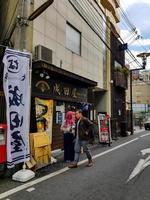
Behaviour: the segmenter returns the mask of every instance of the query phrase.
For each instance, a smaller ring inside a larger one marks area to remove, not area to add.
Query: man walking
[[[91,133],[93,129],[93,123],[89,120],[87,118],[83,117],[82,112],[83,111],[79,110],[75,113],[77,121],[76,126],[76,133],[74,150],[75,150],[74,162],[73,162],[67,167],[72,168],[76,168],[78,166],[79,158],[81,150],[81,147],[83,147],[83,151],[85,152],[88,159],[88,163],[87,166],[90,167],[93,165],[91,152],[87,145],[89,141],[91,138]]]

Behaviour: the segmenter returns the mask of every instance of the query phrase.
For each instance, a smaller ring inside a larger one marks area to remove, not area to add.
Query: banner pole
[[[30,53],[29,74],[28,73],[29,77],[29,90],[28,107],[28,125],[26,129],[25,143],[24,158],[23,169],[15,173],[12,177],[12,179],[16,181],[25,182],[35,177],[35,173],[32,170],[26,169],[26,160],[25,162],[26,158],[27,150],[27,145],[29,145],[29,139],[30,123],[30,119],[31,103],[31,87],[32,71],[32,54]]]
[[[31,86],[32,72],[32,55],[30,52],[30,59],[29,63],[30,61],[29,66],[29,93],[28,106],[29,104],[28,113],[28,125],[26,131],[25,145],[24,156],[23,170],[27,169],[26,168],[26,163],[25,159],[26,161],[27,148],[27,144],[30,144],[26,142],[29,141],[30,124],[30,118],[31,104]]]

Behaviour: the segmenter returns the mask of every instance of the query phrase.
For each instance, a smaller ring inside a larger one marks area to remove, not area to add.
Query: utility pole
[[[38,8],[33,12],[33,0],[20,0],[19,3],[18,7],[17,26],[15,34],[15,43],[14,48],[21,51],[25,51],[32,52],[32,48],[33,40],[32,42],[33,34],[33,30],[32,21],[30,24],[29,22],[34,20],[37,17],[52,4],[54,0],[49,0],[44,3]],[[24,182],[34,177],[36,175],[30,170],[26,170],[25,160],[24,158],[23,170],[21,170],[17,172],[12,176],[13,180]],[[30,60],[31,62],[29,72],[29,82],[30,92],[29,96],[30,98],[29,102],[31,103],[31,87],[32,67],[32,55]],[[29,120],[28,127],[28,131],[30,128],[30,105],[29,107],[29,114],[28,118]],[[26,145],[24,152],[25,150],[24,156],[26,156]],[[26,138],[27,140],[29,139],[27,138]]]
[[[28,50],[26,51],[32,52],[33,36],[33,26],[32,21],[35,19],[51,5],[54,1],[55,0],[48,0],[39,7],[34,11],[33,10],[34,5],[33,1],[35,0],[20,0],[19,3],[18,9],[17,24],[16,34],[15,43],[15,49],[24,50]]]
[[[130,70],[130,111],[131,125],[131,134],[132,136],[134,132],[133,127],[133,110],[132,97],[132,70]]]
[[[25,50],[29,51],[30,53],[32,50],[32,42],[33,32],[32,21],[29,25],[28,17],[33,11],[33,4],[32,0],[20,0],[19,3],[18,8],[17,25],[15,36],[15,44],[14,48],[22,51]]]

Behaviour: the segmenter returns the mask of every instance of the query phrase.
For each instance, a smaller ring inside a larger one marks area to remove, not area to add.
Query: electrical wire
[[[142,47],[147,53],[148,49],[146,49],[143,45],[142,43],[141,45]],[[142,42],[141,37],[140,40],[138,40],[139,43]]]
[[[127,17],[127,14],[124,10],[120,4],[120,8],[124,16],[126,16],[127,19],[128,18],[127,22],[128,21],[130,25],[129,25],[132,31],[132,29],[136,26],[134,25],[130,22],[130,21],[128,17]],[[139,37],[137,36],[141,36],[137,34],[139,33],[135,30],[135,34],[137,35],[135,39],[140,45],[141,48],[143,48],[143,50],[147,52],[149,50],[147,49],[143,46],[142,41],[140,43],[139,40],[137,38]],[[119,4],[118,0],[116,0],[118,2]],[[122,1],[123,3],[123,0]],[[135,29],[136,29],[136,28],[135,27]],[[143,37],[142,36],[142,38],[143,38]],[[133,42],[132,41],[132,43],[133,43]]]
[[[109,43],[110,43],[105,37],[105,42],[104,39],[100,36],[105,34],[103,28],[99,26],[99,22],[97,25],[96,22],[96,21],[98,19],[94,19],[94,21],[92,16],[92,21],[91,23],[91,18],[90,16],[86,16],[86,13],[90,14],[90,10],[86,10],[89,12],[83,12],[84,10],[82,6],[81,8],[81,1],[79,5],[79,1],[75,0],[74,1],[70,0],[69,1],[76,10],[80,15],[86,22],[91,28],[98,36],[110,51],[113,53],[112,48],[111,50]],[[141,69],[142,67],[142,66],[137,60],[129,49],[128,48],[127,52],[129,55],[136,63]],[[111,31],[113,32],[108,25],[106,21],[105,19],[104,21],[104,16],[103,18],[101,13],[97,12],[106,25],[110,30]],[[84,2],[84,6],[85,8],[85,3],[89,2],[92,6],[95,10],[96,9],[91,2],[91,1],[87,0],[89,1]],[[97,27],[101,28],[98,30],[96,30],[96,26]],[[125,42],[120,38],[123,44]],[[95,18],[95,14],[93,11],[94,18]],[[93,26],[93,21],[94,23],[95,26]],[[82,5],[83,7],[83,3],[82,1]],[[102,10],[101,10],[103,14],[104,14]],[[135,30],[135,27],[134,28]]]
[[[128,48],[127,52],[131,57],[137,64],[141,69],[142,66],[141,65],[137,60],[130,50]],[[110,28],[106,22],[105,20],[105,22],[107,26],[110,30],[111,31],[113,30],[111,29]],[[124,42],[120,36],[121,41],[124,43]],[[104,20],[102,16],[100,17]],[[88,1],[89,1],[90,0],[88,0]],[[92,3],[91,2],[91,4],[92,4]]]
[[[127,25],[130,27],[131,31],[135,32],[134,31],[136,30],[136,26],[130,21],[125,11],[118,0],[116,0],[119,5],[120,5],[119,8],[122,14],[122,16],[124,19]]]
[[[137,36],[136,36],[135,40],[139,41],[137,39],[139,38],[137,38],[139,35],[137,35],[138,33],[137,33],[135,25],[132,24],[126,14],[123,8],[120,6],[120,9],[123,15],[123,17],[125,21],[129,26],[131,29],[131,33],[132,33],[136,34]],[[147,51],[147,49],[143,47],[145,46],[141,45],[142,48]],[[133,58],[133,56],[130,50],[128,50],[129,52],[132,56]],[[118,2],[119,4],[118,0],[116,0]]]
[[[78,14],[80,10],[80,15],[82,15],[85,20],[90,26],[92,29],[102,41],[108,49],[112,52],[111,48],[110,47],[110,42],[106,36],[106,32],[104,32],[103,28],[104,28],[102,24],[97,18],[98,14],[99,15],[107,27],[113,32],[113,30],[109,27],[105,18],[104,18],[92,4],[90,0],[87,1],[83,3],[83,1],[80,2],[84,8],[85,9],[82,9],[79,7]],[[127,23],[132,29],[132,30],[134,34],[136,27],[131,24],[129,20],[124,13],[125,12],[121,9],[125,20]],[[141,66],[137,61],[133,54],[129,51],[131,50],[127,50],[127,52],[134,61],[138,63],[137,64]],[[89,12],[89,5],[90,3],[92,5],[92,9],[96,10],[97,17],[96,15],[95,17],[95,13],[94,13]],[[87,13],[82,11],[87,10],[88,15],[90,13],[90,18],[85,14]],[[12,18],[14,17],[17,6],[16,4],[16,7],[14,11],[14,14]],[[75,0],[74,3],[78,3],[78,7],[79,5],[79,3]],[[10,26],[9,24],[9,27],[6,33],[6,35],[9,30]],[[125,42],[121,39],[121,40],[123,43]],[[70,0],[68,1],[72,2]],[[89,3],[88,5],[87,2]],[[94,27],[93,25],[94,23]],[[18,1],[19,3],[19,0]]]

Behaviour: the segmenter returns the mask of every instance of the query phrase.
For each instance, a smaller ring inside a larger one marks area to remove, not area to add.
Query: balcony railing
[[[114,72],[114,82],[116,87],[121,87],[125,89],[127,89],[128,84],[127,83],[127,75],[123,74],[125,73],[120,72],[116,71],[118,72]]]

